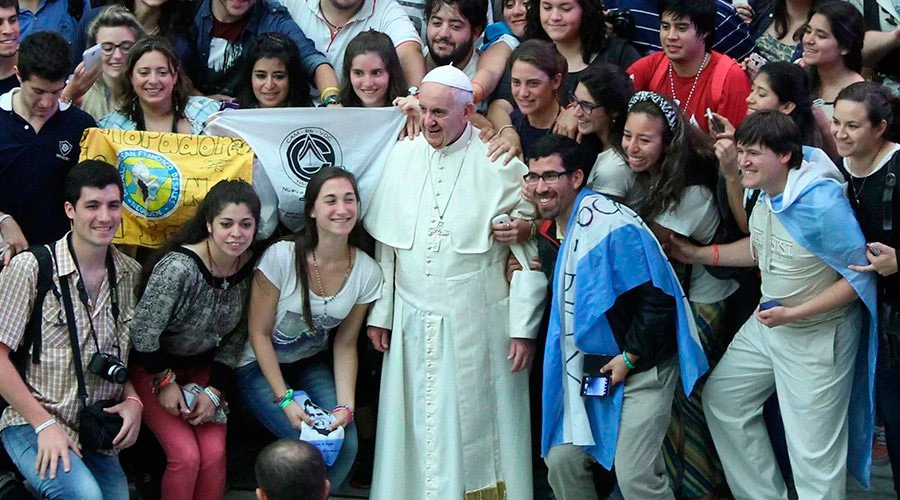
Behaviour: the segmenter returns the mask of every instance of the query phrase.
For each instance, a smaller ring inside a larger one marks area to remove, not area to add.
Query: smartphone
[[[102,54],[102,50],[100,44],[97,44],[85,50],[82,55],[82,59],[84,64],[85,70],[89,70],[101,62]]]
[[[710,108],[706,108],[706,116],[708,120],[709,126],[712,131],[717,134],[723,133],[725,129],[722,123],[714,117],[712,112]]]
[[[592,375],[585,375],[582,380],[581,395],[587,397],[604,397],[609,394],[610,376],[609,372],[604,374]]]
[[[868,251],[872,253],[875,256],[880,256],[882,253],[879,249],[875,247],[871,244],[867,244],[866,246]]]
[[[771,300],[761,303],[759,306],[760,311],[762,311],[773,308],[774,307],[781,306],[780,302],[776,300]]]
[[[764,65],[768,63],[767,59],[759,54],[754,52],[750,54],[749,59],[746,70],[747,74],[751,81],[756,77],[760,68]]]
[[[510,216],[506,214],[502,214],[495,216],[491,221],[491,225],[498,224],[508,224],[512,221],[511,220]]]

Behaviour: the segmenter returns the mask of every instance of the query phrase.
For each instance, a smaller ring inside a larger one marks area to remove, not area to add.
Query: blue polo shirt
[[[75,38],[78,22],[69,13],[69,0],[41,0],[35,12],[20,8],[19,12],[20,34],[20,41],[32,33],[42,31],[54,31],[59,33],[71,44]],[[89,0],[81,0],[82,12],[86,11],[90,4]]]
[[[22,230],[29,244],[46,244],[60,239],[69,229],[69,221],[64,212],[64,183],[69,170],[78,163],[81,138],[85,129],[96,126],[94,118],[79,109],[60,103],[60,110],[49,119],[37,134],[26,120],[12,110],[12,97],[18,88],[0,96],[0,211],[12,215]]]

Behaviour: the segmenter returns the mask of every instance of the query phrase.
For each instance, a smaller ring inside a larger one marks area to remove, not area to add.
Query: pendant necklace
[[[211,254],[209,242],[209,237],[206,240],[206,249],[208,258],[213,271],[221,276],[222,282],[221,290],[226,292],[230,285],[227,278],[235,274],[240,264],[241,256],[239,255],[232,266],[231,273],[226,276],[220,271]],[[215,274],[213,274],[214,278]]]
[[[676,94],[675,85],[673,65],[671,61],[669,62],[668,73],[672,97],[676,104],[681,107],[682,111],[686,113],[699,80],[700,75],[705,68],[710,58],[710,53],[707,52],[694,78],[688,97],[683,106],[681,106],[681,103]]]
[[[883,142],[871,159],[869,163],[868,173],[863,177],[858,189],[855,186],[853,182],[854,176],[852,175],[849,183],[854,199],[858,205],[860,205],[860,201],[859,197],[863,190],[865,183],[872,174],[875,167],[875,161],[881,152],[884,146]],[[848,164],[848,171],[850,170]]]
[[[449,232],[445,229],[444,216],[449,206],[450,201],[454,192],[468,153],[468,149],[472,139],[471,134],[465,146],[465,152],[457,170],[443,209],[441,209],[440,204],[437,198],[437,190],[434,184],[435,179],[432,173],[432,161],[433,155],[439,151],[433,151],[428,157],[428,169],[426,175],[430,182],[431,192],[433,202],[433,206],[438,220],[433,222],[428,232],[429,236],[434,238],[434,242],[430,245],[433,251],[438,251],[440,246],[440,242],[439,238],[449,235]]]
[[[352,269],[352,250],[348,245],[348,265],[342,282],[333,295],[327,297],[327,293],[321,278],[315,250],[312,251],[314,273],[318,289],[316,292],[323,300],[324,304],[323,309],[323,316],[327,316],[327,304],[335,298],[339,294],[346,284],[351,273]]]

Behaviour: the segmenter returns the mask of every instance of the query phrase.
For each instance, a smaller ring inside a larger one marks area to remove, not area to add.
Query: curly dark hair
[[[603,53],[608,46],[610,35],[608,30],[601,0],[577,0],[578,4],[582,10],[581,24],[579,30],[582,48],[582,59],[585,64],[589,64],[595,55]],[[527,0],[526,27],[525,31],[527,40],[532,38],[551,41],[540,21],[541,0]]]
[[[254,66],[258,60],[266,58],[278,59],[283,63],[287,72],[289,89],[287,98],[284,104],[285,107],[308,107],[312,104],[308,90],[308,81],[302,69],[303,68],[298,47],[292,40],[282,33],[261,33],[251,45],[243,70],[241,89],[236,99],[242,108],[254,108],[258,106],[259,102],[254,92],[252,83]]]
[[[190,86],[181,66],[179,59],[167,39],[159,36],[150,36],[137,41],[129,51],[125,70],[120,73],[117,95],[117,102],[121,103],[119,111],[129,117],[136,125],[137,130],[146,130],[142,106],[130,80],[139,59],[144,55],[151,52],[161,52],[166,58],[171,70],[177,77],[172,93],[172,109],[177,120],[185,117],[184,113],[190,93]]]
[[[143,293],[155,265],[167,254],[183,245],[199,243],[209,236],[207,225],[212,223],[219,214],[230,204],[240,205],[245,204],[249,209],[255,221],[255,227],[258,232],[261,208],[261,203],[256,193],[250,184],[242,180],[229,180],[225,179],[218,182],[209,190],[199,205],[193,217],[184,224],[174,235],[167,239],[165,244],[158,250],[153,253],[142,269],[139,291]]]

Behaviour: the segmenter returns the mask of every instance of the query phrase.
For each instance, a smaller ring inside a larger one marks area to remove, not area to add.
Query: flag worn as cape
[[[568,442],[581,446],[608,470],[613,466],[625,383],[616,384],[609,396],[583,398],[583,409],[578,404],[584,354],[617,355],[621,353],[605,315],[620,295],[647,281],[675,299],[677,312],[676,331],[682,388],[689,395],[697,379],[707,371],[709,366],[698,335],[690,307],[676,275],[654,235],[639,216],[625,206],[584,188],[575,201],[555,269],[551,316],[545,351],[543,393],[542,455],[546,456],[551,447]],[[564,416],[564,397],[574,402],[573,415]],[[574,336],[574,353],[564,347],[567,337]]]
[[[91,159],[103,160],[115,166],[121,176],[124,189],[123,219],[113,243],[154,247],[162,245],[169,236],[193,216],[197,207],[211,187],[222,179],[242,179],[251,183],[253,153],[249,146],[240,139],[182,134],[90,128],[86,130],[81,142],[80,161]]]
[[[871,457],[874,427],[874,388],[875,366],[878,348],[876,279],[873,272],[861,273],[848,268],[849,264],[868,265],[866,257],[866,242],[843,188],[843,177],[830,160],[808,161],[804,160],[800,168],[789,170],[785,189],[780,198],[774,201],[763,192],[759,200],[768,204],[771,210],[796,242],[825,262],[849,282],[865,305],[868,313],[868,328],[861,333],[854,371],[849,408],[848,469],[864,487],[869,488],[871,472]],[[816,159],[805,150],[804,157]]]
[[[230,110],[218,113],[209,120],[206,132],[215,135],[241,138],[248,142],[262,164],[263,170],[276,191],[279,221],[294,232],[302,228],[305,191],[310,178],[324,166],[338,166],[355,174],[360,194],[360,220],[364,216],[367,204],[371,199],[389,153],[405,123],[405,117],[397,108],[289,108]]]

